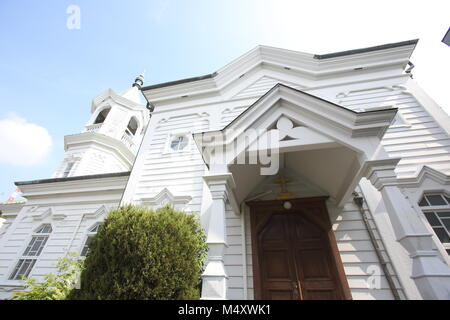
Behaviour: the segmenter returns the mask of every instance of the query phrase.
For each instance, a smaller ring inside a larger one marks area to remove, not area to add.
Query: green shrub
[[[37,283],[36,279],[25,277],[24,291],[16,292],[10,300],[65,300],[77,282],[78,278],[83,266],[83,262],[79,260],[79,256],[73,252],[67,256],[58,259],[57,269],[58,270],[56,274],[52,273],[46,274],[43,282]]]
[[[99,231],[92,241],[89,253],[85,261],[85,267],[81,275],[81,290],[75,290],[69,298],[76,299],[140,299],[199,299],[198,287],[207,249],[204,232],[201,228],[197,216],[175,211],[170,205],[154,211],[147,208],[128,205],[112,211],[108,215]]]

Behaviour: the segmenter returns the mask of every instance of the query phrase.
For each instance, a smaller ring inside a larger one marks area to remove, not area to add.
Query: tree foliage
[[[176,211],[169,206],[154,211],[144,207],[127,205],[110,212],[97,234],[92,240],[89,253],[85,261],[85,267],[81,275],[81,289],[74,291],[70,298],[77,299],[140,299],[156,299],[160,300],[173,299],[195,299],[199,297],[199,283],[201,274],[206,256],[207,246],[205,240],[205,234],[201,227],[197,216]]]
[[[83,266],[83,262],[79,258],[78,254],[72,253],[59,259],[58,258],[57,273],[49,273],[44,276],[44,281],[38,283],[35,278],[24,277],[25,282],[24,287],[24,291],[16,292],[11,299],[14,300],[65,300],[79,279],[79,276]]]

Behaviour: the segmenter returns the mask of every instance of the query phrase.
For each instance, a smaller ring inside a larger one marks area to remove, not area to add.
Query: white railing
[[[127,133],[123,134],[121,141],[131,150],[133,151],[134,148],[134,144],[132,140],[132,136],[131,138],[128,134],[125,134]]]
[[[94,124],[85,126],[85,132],[98,132],[101,127],[102,127],[103,123],[97,123],[99,124]]]

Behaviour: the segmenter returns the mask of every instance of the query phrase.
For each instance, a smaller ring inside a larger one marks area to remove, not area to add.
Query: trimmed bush
[[[176,211],[170,205],[154,211],[147,208],[128,205],[112,211],[108,215],[97,234],[92,240],[89,253],[85,261],[85,267],[81,275],[81,290],[74,290],[70,298],[75,299],[98,299],[119,300],[136,299],[140,300],[195,299],[199,299],[199,282],[205,259],[207,249],[205,233],[201,228],[197,216]]]

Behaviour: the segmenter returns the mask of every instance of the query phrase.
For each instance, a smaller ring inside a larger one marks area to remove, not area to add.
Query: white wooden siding
[[[194,131],[205,131],[209,129],[209,119],[202,114],[188,114],[162,119],[158,122],[156,130],[151,140],[150,144],[146,146],[143,162],[142,170],[139,175],[133,197],[134,201],[154,196],[159,193],[162,189],[167,188],[175,195],[186,196],[191,196],[192,200],[189,204],[189,210],[195,212],[200,212],[203,185],[203,181],[202,177],[205,170],[205,165],[201,156],[195,144],[191,138],[190,133]],[[190,140],[189,145],[182,152],[167,152],[166,147],[168,138],[172,132],[185,132]]]
[[[0,282],[4,283],[8,278],[12,270],[31,239],[31,235],[36,228],[45,223],[51,223],[53,229],[46,243],[44,248],[30,274],[40,280],[46,274],[56,271],[56,267],[57,259],[65,254],[67,250],[80,254],[85,241],[87,229],[97,222],[104,219],[103,214],[96,217],[85,217],[78,228],[79,223],[83,214],[95,212],[102,205],[96,204],[83,203],[79,205],[70,205],[52,206],[53,213],[61,213],[67,216],[62,220],[54,220],[49,216],[41,220],[33,220],[27,212],[31,206],[25,206],[20,216],[21,222],[10,228],[13,228],[6,239],[1,242],[0,251]],[[104,202],[107,208],[117,206],[119,199],[112,202]],[[49,207],[41,206],[34,213],[41,213],[46,211]],[[73,241],[69,250],[69,247],[73,236]]]
[[[247,98],[257,96],[261,96],[264,94],[277,84],[281,83],[294,88],[299,89],[303,88],[302,86],[293,82],[275,78],[268,76],[263,76],[253,83],[244,89],[234,96],[234,98]]]
[[[388,153],[392,157],[402,157],[395,171],[399,177],[403,177],[414,176],[423,165],[427,165],[440,171],[446,174],[450,174],[450,138],[413,95],[400,86],[391,86],[382,88],[371,88],[338,95],[337,103],[350,109],[358,111],[366,110],[370,110],[374,108],[390,106],[398,108],[398,111],[407,124],[399,125],[392,124],[383,138],[382,143]]]

